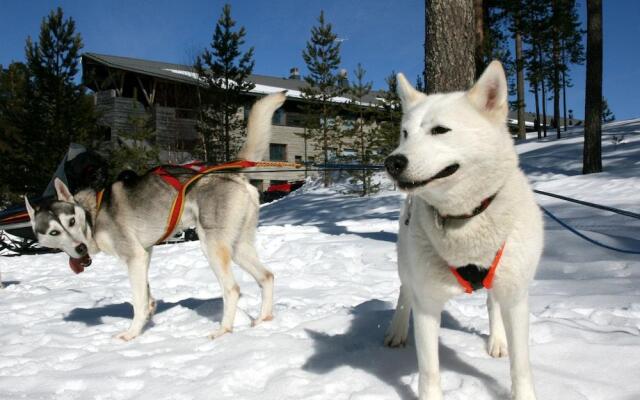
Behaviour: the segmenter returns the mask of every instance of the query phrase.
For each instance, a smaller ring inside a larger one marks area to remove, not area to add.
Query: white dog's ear
[[[425,94],[416,90],[409,82],[406,78],[401,72],[396,75],[397,86],[396,90],[399,97],[401,101],[402,106],[405,110],[411,107],[417,103],[421,99],[425,96]]]
[[[74,203],[73,195],[70,192],[68,188],[64,182],[58,178],[56,177],[54,180],[54,184],[56,191],[58,199],[58,200],[67,202]]]
[[[30,220],[32,227],[34,226],[35,220],[35,211],[31,204],[30,203],[27,196],[25,194],[24,196],[25,204]]]
[[[504,121],[508,112],[508,88],[505,73],[501,63],[495,59],[488,66],[475,84],[467,93],[467,97],[477,109],[494,120]]]

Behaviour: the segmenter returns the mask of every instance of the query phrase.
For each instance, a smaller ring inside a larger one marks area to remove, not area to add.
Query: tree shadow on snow
[[[112,304],[90,308],[74,308],[68,315],[64,317],[64,321],[80,322],[84,323],[88,326],[94,326],[103,324],[103,317],[112,317],[128,319],[133,319],[133,308],[130,303],[124,302],[122,303]],[[177,306],[179,306],[194,310],[201,316],[217,321],[221,318],[223,306],[223,298],[205,299],[188,298],[174,302],[166,302],[162,300],[157,300],[157,305],[155,314],[159,314]]]
[[[333,224],[323,224],[319,225],[312,225],[317,228],[323,233],[333,235],[339,235],[346,234],[359,236],[363,238],[367,239],[397,243],[397,234],[393,232],[380,231],[374,232],[358,232],[349,230],[347,227],[339,225]]]
[[[383,337],[393,315],[388,303],[378,300],[370,300],[352,308],[353,319],[348,331],[343,334],[332,335],[311,330],[306,331],[314,341],[315,352],[303,366],[304,370],[319,374],[326,374],[339,367],[346,366],[368,372],[392,387],[403,400],[413,400],[417,397],[409,384],[403,382],[403,377],[417,373],[418,369],[412,326],[407,347],[393,349],[383,346]],[[496,399],[509,399],[509,391],[499,384],[495,378],[477,369],[460,358],[455,350],[440,343],[439,350],[441,369],[475,377],[483,382]],[[442,317],[443,327],[460,330],[472,334],[480,333],[463,326],[445,310]]]

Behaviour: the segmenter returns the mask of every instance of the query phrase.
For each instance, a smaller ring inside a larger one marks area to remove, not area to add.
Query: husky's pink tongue
[[[92,261],[89,255],[87,255],[81,258],[72,258],[70,257],[69,261],[69,265],[75,274],[78,274],[84,271],[85,267],[90,266]]]

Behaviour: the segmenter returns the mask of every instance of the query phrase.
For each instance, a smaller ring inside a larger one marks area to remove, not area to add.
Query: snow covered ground
[[[156,400],[221,399],[416,399],[417,367],[413,341],[404,349],[386,349],[381,342],[390,319],[399,286],[394,245],[401,194],[389,190],[365,199],[319,188],[308,188],[262,209],[257,246],[262,259],[276,275],[275,319],[252,329],[249,317],[259,313],[259,289],[247,274],[236,272],[243,293],[234,333],[211,342],[206,336],[217,327],[222,307],[221,292],[196,242],[156,247],[151,266],[151,290],[160,303],[152,324],[140,338],[124,344],[111,336],[127,328],[132,312],[128,282],[124,268],[106,255],[97,256],[85,273],[75,277],[67,266],[67,256],[61,254],[0,258],[0,267],[6,287],[0,293],[0,399],[152,399]],[[546,249],[531,292],[531,354],[539,400],[638,400],[640,391],[640,258],[594,247],[546,219]],[[606,173],[580,176],[581,139],[578,130],[565,139],[540,142],[533,139],[518,146],[523,166],[537,189],[640,212],[640,120],[608,124],[603,142]],[[451,300],[444,313],[440,349],[446,400],[509,399],[509,360],[490,358],[484,350],[488,327],[484,292]],[[640,221],[539,196],[540,203],[586,234],[612,245],[640,251]],[[625,134],[624,143],[614,144],[611,137]]]

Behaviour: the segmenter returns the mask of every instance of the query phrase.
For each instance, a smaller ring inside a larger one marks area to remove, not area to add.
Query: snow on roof
[[[287,97],[298,98],[304,98],[303,93],[299,90],[291,89],[283,87],[254,83],[254,88],[249,92],[260,94],[270,94],[284,91],[286,90]],[[197,73],[193,71],[169,68],[163,68],[163,70],[176,74],[189,77],[190,78],[197,81],[199,78]],[[330,98],[332,101],[338,103],[345,103],[352,102],[350,98],[339,96]],[[363,105],[370,105],[370,103],[359,103]]]

